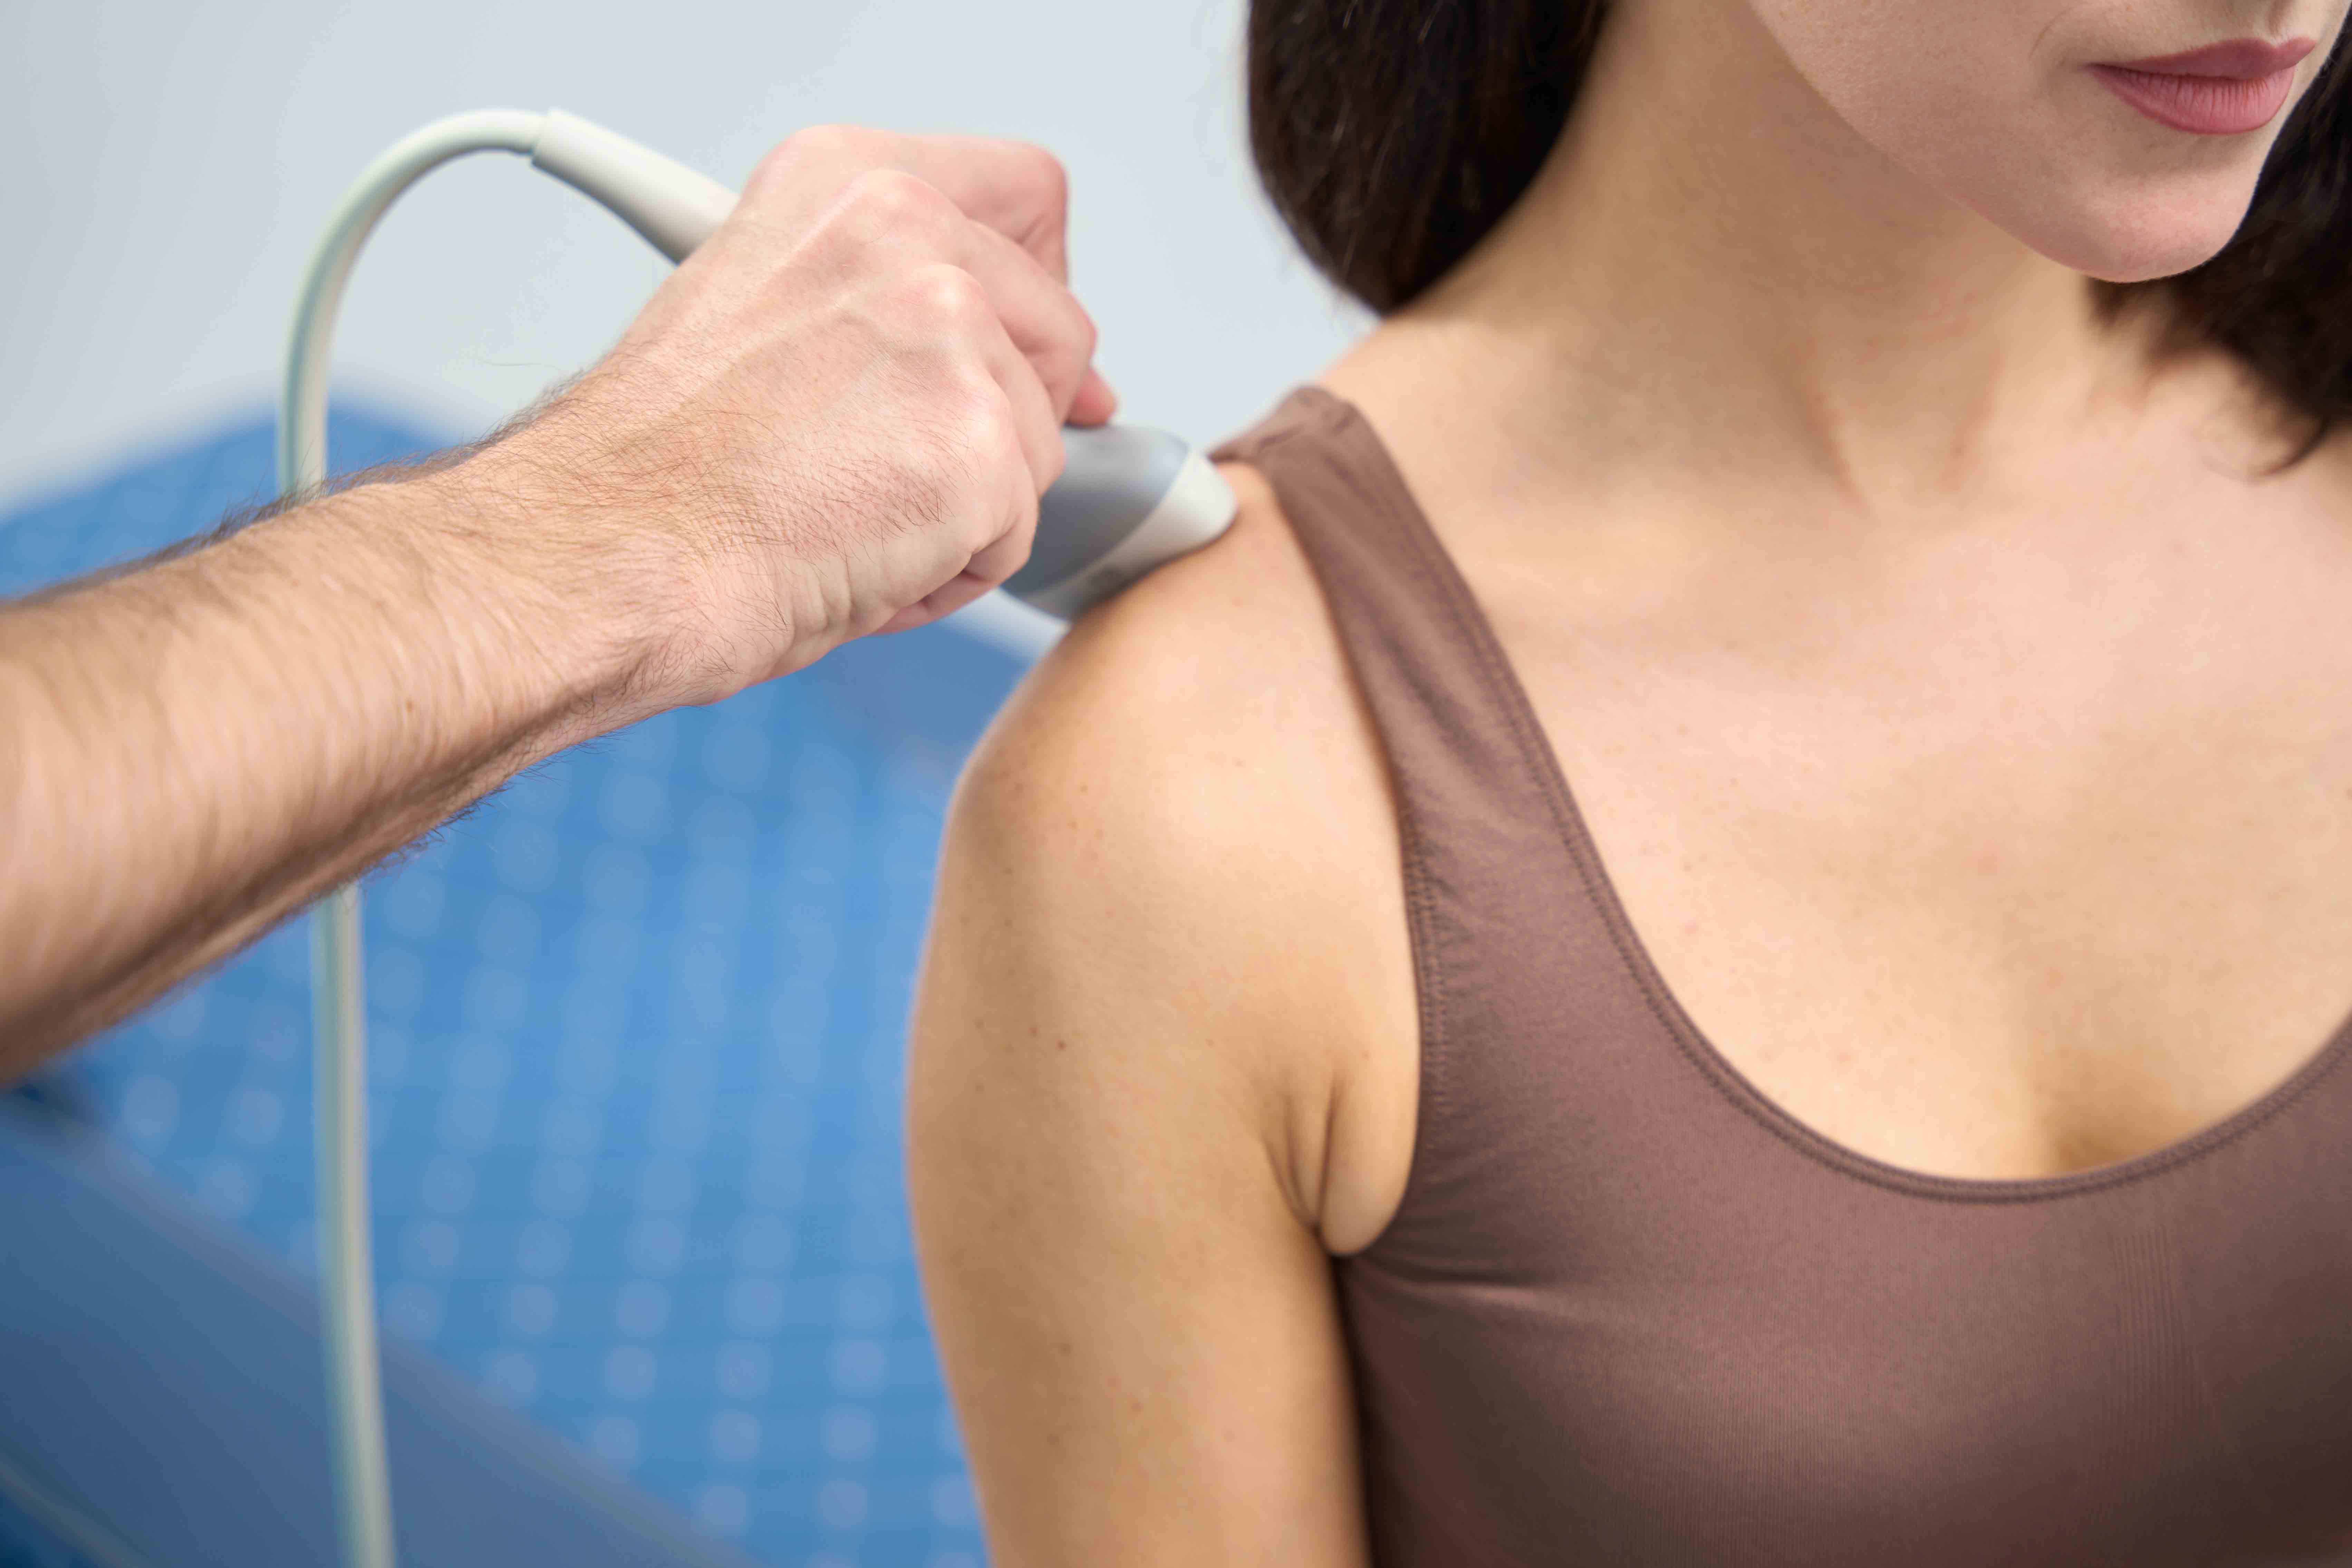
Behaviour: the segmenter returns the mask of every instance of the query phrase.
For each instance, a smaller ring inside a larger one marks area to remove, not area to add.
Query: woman
[[[957,801],[916,1026],[912,1193],[933,1313],[998,1564],[2352,1563],[2352,467],[2337,422],[2352,395],[2352,125],[2327,75],[2344,0],[1256,0],[1251,28],[1254,142],[1272,194],[1312,255],[1384,318],[1358,346],[1222,453],[1244,506],[1234,533],[1089,617],[1025,685],[971,764]]]

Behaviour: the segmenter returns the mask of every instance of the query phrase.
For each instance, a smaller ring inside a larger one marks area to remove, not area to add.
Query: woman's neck
[[[1445,405],[1486,421],[1520,468],[1502,484],[1540,491],[1554,479],[1585,486],[1637,470],[1778,489],[1888,516],[1942,510],[2015,485],[2134,399],[2148,355],[2132,331],[2099,322],[2089,282],[1934,191],[1871,147],[1822,101],[1741,4],[1650,0],[1626,8],[1604,32],[1572,123],[1522,201],[1462,266],[1376,331],[1328,378],[1339,390],[1412,363],[1422,387],[1445,386]]]

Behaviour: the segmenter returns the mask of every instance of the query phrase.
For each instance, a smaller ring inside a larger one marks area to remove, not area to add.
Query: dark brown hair
[[[1407,303],[1467,253],[1526,190],[1561,132],[1591,58],[1605,0],[1252,0],[1248,34],[1249,122],[1255,160],[1275,207],[1312,261],[1342,289],[1382,314]],[[2180,276],[2139,284],[2098,284],[2099,305],[2109,315],[2143,303],[2165,307],[2168,342],[2221,345],[2242,359],[2300,428],[2299,459],[2352,412],[2352,99],[2333,59],[2283,129],[2240,232],[2215,258]]]

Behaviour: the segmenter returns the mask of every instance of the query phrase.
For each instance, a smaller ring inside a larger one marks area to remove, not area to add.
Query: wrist
[[[545,726],[548,752],[630,723],[670,706],[684,570],[657,530],[629,526],[610,499],[512,437],[449,467],[403,484],[349,492],[379,514],[365,521],[380,530],[411,530],[406,542],[446,602],[442,613],[479,674],[479,685],[513,722]]]

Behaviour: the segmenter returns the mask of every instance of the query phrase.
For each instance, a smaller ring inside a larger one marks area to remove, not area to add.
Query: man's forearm
[[[648,565],[604,559],[589,530],[568,541],[547,527],[551,501],[493,450],[455,469],[329,496],[174,561],[32,604],[0,608],[0,1079],[158,994],[555,751],[627,718],[661,579]]]
[[[1094,327],[1066,288],[1063,171],[1043,150],[1007,142],[814,126],[764,158],[720,228],[664,282],[612,353],[534,417],[453,468],[317,501],[202,551],[32,603],[0,606],[0,1079],[129,1011],[563,745],[675,705],[710,702],[803,667],[854,637],[928,624],[1002,580],[1026,556],[1040,492],[1061,468],[1060,425],[1108,419],[1115,400],[1090,367]]]

